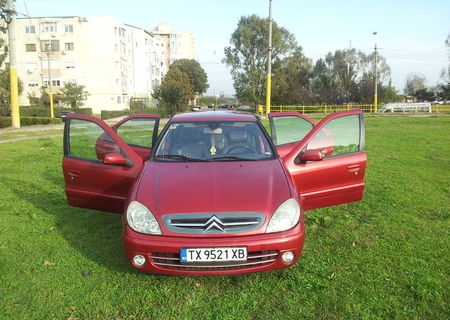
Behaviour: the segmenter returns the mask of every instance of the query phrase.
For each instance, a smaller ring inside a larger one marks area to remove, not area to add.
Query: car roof
[[[256,122],[257,120],[256,116],[252,114],[246,113],[233,112],[215,111],[207,111],[205,112],[190,113],[178,114],[171,118],[170,122],[176,122],[199,121],[251,121]]]

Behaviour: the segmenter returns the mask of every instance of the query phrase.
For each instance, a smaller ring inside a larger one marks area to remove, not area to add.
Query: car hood
[[[165,214],[211,212],[259,212],[271,215],[281,203],[291,197],[289,185],[281,163],[279,159],[274,160],[254,161],[200,162],[189,163],[169,162],[149,162],[144,170],[142,178],[136,194],[136,199],[146,205],[158,219]]]

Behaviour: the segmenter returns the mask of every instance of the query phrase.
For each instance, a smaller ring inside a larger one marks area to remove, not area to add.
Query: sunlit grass
[[[66,204],[61,170],[62,138],[47,138],[0,144],[0,319],[66,319],[70,317],[82,319],[308,319],[449,319],[450,234],[450,117],[413,118],[409,117],[366,117],[366,146],[368,157],[365,198],[362,202],[308,212],[306,218],[308,232],[302,257],[296,265],[288,269],[258,274],[228,277],[177,277],[146,274],[135,271],[126,261],[121,238],[121,216],[71,207]]]

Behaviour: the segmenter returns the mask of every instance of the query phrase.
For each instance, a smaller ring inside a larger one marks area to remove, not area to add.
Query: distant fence
[[[384,105],[362,104],[360,105],[321,105],[299,106],[271,106],[270,112],[283,112],[294,111],[299,112],[305,114],[310,114],[314,113],[325,114],[355,109],[361,109],[365,113],[377,113]],[[450,113],[450,105],[431,105],[431,113]],[[402,111],[385,112],[382,114],[399,113],[419,113],[422,114],[430,112],[423,112],[419,109],[410,109],[412,110]],[[266,109],[265,105],[258,105],[258,112],[264,114],[266,113]]]

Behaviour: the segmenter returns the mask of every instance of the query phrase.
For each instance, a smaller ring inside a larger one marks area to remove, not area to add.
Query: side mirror
[[[317,149],[311,149],[304,152],[304,153],[299,156],[299,158],[301,162],[314,161],[319,161],[323,159],[323,155],[321,151]]]
[[[105,155],[104,160],[103,159],[104,164],[116,165],[120,165],[127,164],[128,161],[127,160],[122,154],[116,153],[109,153]]]

